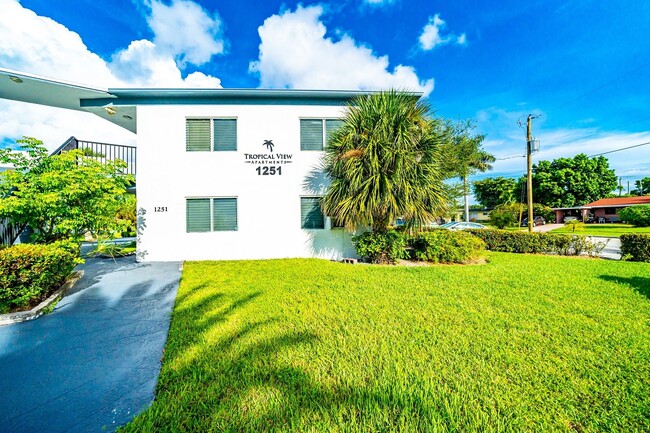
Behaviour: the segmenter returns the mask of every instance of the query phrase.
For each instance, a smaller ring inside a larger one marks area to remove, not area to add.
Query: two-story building
[[[321,212],[320,199],[328,186],[322,171],[321,160],[323,148],[331,132],[340,125],[340,120],[352,98],[369,92],[305,90],[224,89],[109,89],[91,88],[7,70],[0,70],[0,97],[93,113],[137,134],[138,260],[247,259],[297,257],[315,257],[338,259],[355,255],[349,234],[340,228],[332,227],[331,220]]]

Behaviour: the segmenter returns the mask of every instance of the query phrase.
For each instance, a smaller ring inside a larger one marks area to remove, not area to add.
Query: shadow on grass
[[[621,284],[628,284],[635,290],[639,293],[650,299],[650,278],[646,277],[624,277],[608,275],[601,275],[599,278],[606,281],[613,282]]]
[[[447,410],[392,386],[352,386],[338,381],[335,374],[319,380],[300,367],[301,354],[309,352],[311,345],[318,344],[318,336],[310,331],[288,330],[277,325],[278,318],[270,318],[246,323],[246,315],[236,313],[253,302],[262,302],[259,291],[233,300],[220,293],[209,294],[200,302],[187,309],[177,302],[168,347],[154,405],[125,427],[124,431],[218,431],[222,432],[307,430],[351,424],[376,429],[396,430],[404,421],[422,431],[430,429],[434,419]],[[217,339],[210,341],[206,334],[220,331]],[[217,331],[214,326],[240,324]],[[286,351],[296,352],[295,356],[287,356]],[[185,295],[181,301],[190,299]]]

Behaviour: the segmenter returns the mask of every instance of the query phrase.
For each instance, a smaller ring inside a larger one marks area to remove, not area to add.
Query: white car
[[[576,220],[579,218],[572,216],[568,216],[564,217],[564,222],[567,223],[567,222]]]
[[[483,225],[478,223],[468,222],[447,222],[439,227],[450,230],[457,230],[478,229],[487,229],[487,227]]]

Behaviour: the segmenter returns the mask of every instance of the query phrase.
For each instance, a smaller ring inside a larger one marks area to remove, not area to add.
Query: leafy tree
[[[520,216],[524,209],[524,205],[520,203],[509,203],[507,204],[502,204],[495,207],[495,209],[490,212],[490,223],[501,229],[516,226],[519,224]]]
[[[407,93],[391,90],[372,95],[357,97],[347,109],[343,125],[334,133],[325,149],[325,172],[332,181],[322,201],[324,211],[348,228],[370,227],[377,232],[384,232],[396,218],[401,217],[410,225],[423,225],[433,220],[444,211],[447,201],[439,161],[438,147],[449,138],[449,131],[441,120],[429,116],[430,109],[426,103]]]
[[[495,161],[495,157],[481,148],[485,135],[472,135],[471,133],[473,126],[471,122],[466,122],[460,122],[455,125],[447,126],[452,131],[451,140],[443,144],[442,152],[445,170],[449,178],[456,176],[462,180],[463,184],[465,206],[465,220],[469,221],[469,176],[480,172],[484,172],[492,168],[491,164]]]
[[[475,181],[472,184],[474,195],[479,203],[486,208],[493,208],[501,204],[511,203],[516,201],[515,192],[516,182],[513,178],[496,177],[494,178],[487,178]]]
[[[18,224],[27,224],[33,228],[35,241],[44,243],[69,238],[77,238],[88,232],[98,235],[108,235],[122,230],[122,223],[116,217],[117,211],[126,199],[126,188],[133,180],[132,176],[124,174],[126,166],[125,162],[119,160],[102,163],[91,153],[75,150],[57,155],[49,156],[41,141],[29,136],[17,141],[25,152],[18,152],[7,149],[0,150],[0,162],[13,164],[16,170],[10,170],[0,173],[0,202],[0,217],[8,218]]]
[[[641,195],[650,195],[650,177],[644,177],[643,179],[634,181],[635,189],[629,192],[631,193],[631,194],[636,196]]]
[[[646,227],[650,226],[650,205],[636,205],[624,208],[619,211],[619,215],[620,219],[635,226],[640,227]]]
[[[602,156],[591,158],[584,154],[579,154],[572,158],[561,158],[551,161],[541,161],[533,167],[533,197],[535,201],[551,207],[567,207],[580,206],[605,197],[617,187],[618,179],[613,169],[609,168],[608,159]]]

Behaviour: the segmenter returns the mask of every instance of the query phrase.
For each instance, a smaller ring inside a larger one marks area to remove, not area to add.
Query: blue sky
[[[478,132],[488,134],[484,146],[499,158],[523,154],[525,132],[517,126],[517,119],[529,113],[541,114],[534,131],[543,149],[536,159],[551,159],[583,152],[593,154],[650,141],[650,43],[647,26],[650,21],[650,2],[621,0],[527,1],[504,0],[499,2],[465,1],[348,0],[336,2],[164,0],[62,1],[40,0],[0,0],[0,29],[0,66],[57,78],[101,86],[192,86],[378,89],[394,86],[422,90],[440,115],[455,119],[476,118]],[[45,108],[38,112],[43,122],[23,121],[33,107],[1,101],[0,140],[40,134],[52,148],[71,135],[95,140],[132,142],[136,140],[109,125],[76,119]],[[650,175],[650,145],[608,155],[612,165],[625,182]],[[523,158],[499,160],[489,175],[517,176],[525,170]]]

